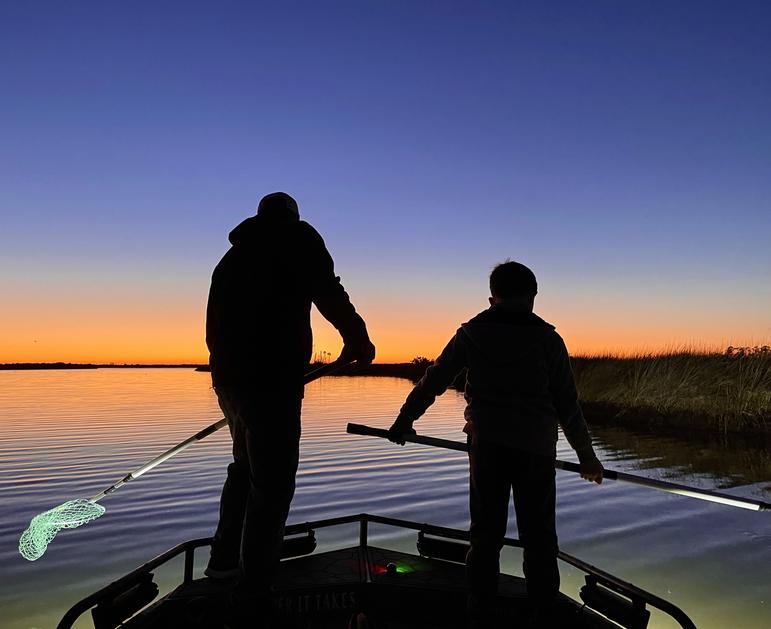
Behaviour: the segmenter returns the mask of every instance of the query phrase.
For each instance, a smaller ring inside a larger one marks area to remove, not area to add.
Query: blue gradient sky
[[[21,2],[0,4],[0,291],[0,360],[204,360],[203,315],[211,269],[227,247],[226,235],[268,191],[286,190],[298,198],[302,215],[322,232],[355,303],[368,320],[382,360],[436,354],[459,322],[485,306],[487,273],[507,256],[532,266],[541,281],[537,310],[555,323],[574,351],[653,349],[680,343],[722,344],[767,341],[771,336],[770,250],[771,216],[771,5],[765,2],[357,2],[215,3]],[[340,348],[330,328],[318,325],[317,349]]]

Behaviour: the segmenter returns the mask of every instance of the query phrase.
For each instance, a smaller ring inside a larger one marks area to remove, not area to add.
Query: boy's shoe
[[[494,625],[493,621],[495,597],[494,595],[487,595],[481,596],[474,593],[469,593],[467,597],[466,611],[467,613],[467,629],[492,629]]]
[[[370,629],[370,625],[367,618],[365,614],[361,612],[355,612],[351,617],[348,624],[347,629]]]

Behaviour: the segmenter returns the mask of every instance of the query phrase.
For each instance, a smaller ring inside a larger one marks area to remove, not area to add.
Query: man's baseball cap
[[[297,203],[294,198],[283,192],[274,192],[263,197],[258,204],[257,215],[269,218],[286,218],[294,220],[299,220],[299,211]]]

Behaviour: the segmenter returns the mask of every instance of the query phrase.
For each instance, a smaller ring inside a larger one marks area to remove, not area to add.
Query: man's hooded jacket
[[[207,307],[206,337],[214,386],[248,386],[254,389],[281,390],[302,395],[302,377],[312,354],[311,303],[315,304],[321,314],[337,328],[347,345],[368,342],[365,323],[355,310],[334,271],[333,261],[320,235],[311,225],[294,217],[256,215],[243,221],[228,235],[232,246],[214,269]]]

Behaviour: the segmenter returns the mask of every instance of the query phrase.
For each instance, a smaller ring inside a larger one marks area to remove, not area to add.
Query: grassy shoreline
[[[704,352],[686,349],[656,354],[585,356],[573,356],[572,363],[581,404],[590,424],[677,431],[703,431],[726,434],[771,434],[771,351],[768,346],[749,348],[730,348],[725,352]],[[403,377],[415,381],[420,378],[431,361],[421,358],[409,363],[389,365],[374,365],[344,372],[339,375],[373,375]],[[464,377],[459,377],[452,387],[463,390]]]
[[[770,433],[771,429],[771,351],[766,347],[730,349],[724,353],[704,353],[686,350],[657,354],[643,354],[625,357],[613,356],[575,357],[572,361],[581,400],[589,417],[599,423],[634,426],[645,423],[652,426],[665,425],[686,428],[702,428],[723,433]]]

